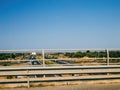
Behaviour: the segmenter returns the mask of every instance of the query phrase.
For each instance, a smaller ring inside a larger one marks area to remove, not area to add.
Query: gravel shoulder
[[[116,83],[114,84],[85,84],[75,85],[61,86],[53,86],[39,87],[23,88],[18,88],[4,89],[0,89],[1,90],[120,90],[120,83]]]

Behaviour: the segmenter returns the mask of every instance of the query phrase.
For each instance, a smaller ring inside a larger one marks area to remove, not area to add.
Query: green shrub
[[[12,64],[10,63],[3,63],[3,66],[10,66]]]
[[[8,78],[6,79],[12,79],[14,77],[10,75],[6,77]]]

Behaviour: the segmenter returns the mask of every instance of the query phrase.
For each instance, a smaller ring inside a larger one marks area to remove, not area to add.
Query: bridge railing
[[[87,80],[91,80],[114,79],[120,79],[120,65],[110,65],[108,66],[105,65],[101,66],[67,66],[51,67],[10,67],[12,66],[4,67],[0,67],[0,77],[3,79],[0,79],[0,84],[17,83],[28,83],[28,87],[29,87],[31,82],[48,82],[55,81],[53,82],[66,81],[70,81]]]

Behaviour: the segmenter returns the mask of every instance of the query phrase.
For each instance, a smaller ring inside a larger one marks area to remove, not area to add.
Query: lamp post
[[[45,66],[45,62],[44,53],[44,48],[42,51],[42,55],[43,63],[43,68]]]
[[[110,50],[106,49],[107,53],[107,65],[109,65],[109,51]]]

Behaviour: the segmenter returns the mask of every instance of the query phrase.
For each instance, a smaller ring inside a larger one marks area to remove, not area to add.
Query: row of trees
[[[92,52],[88,50],[89,51],[83,52],[79,51],[79,52],[68,53],[64,53],[66,54],[64,55],[70,58],[78,58],[87,56],[88,57],[97,57],[102,58],[103,57],[107,57],[107,52],[105,51],[99,51],[101,52],[94,51]],[[112,57],[116,58],[120,57],[120,51],[109,51],[109,57]]]
[[[95,51],[91,51],[87,50],[86,52],[79,51],[77,52],[73,52],[59,53],[55,53],[53,54],[52,52],[52,59],[53,57],[58,58],[59,55],[62,55],[66,57],[73,58],[81,58],[86,56],[89,57],[94,57],[98,58],[96,57],[102,58],[103,57],[107,57],[107,52],[105,51],[101,51],[99,52]],[[17,57],[22,56],[24,57],[22,58],[26,57],[24,53],[23,55],[23,53],[17,53],[15,54],[11,53],[13,54],[9,53],[1,53],[0,56],[0,60],[14,59]],[[109,57],[117,58],[120,57],[120,51],[109,51]],[[49,58],[47,56],[44,57]],[[26,54],[27,56],[28,55],[30,54]],[[42,54],[37,54],[40,55]]]
[[[10,58],[15,59],[17,57],[24,55],[20,53],[15,54],[11,53],[1,53],[0,56],[0,60],[3,60],[12,59]]]

